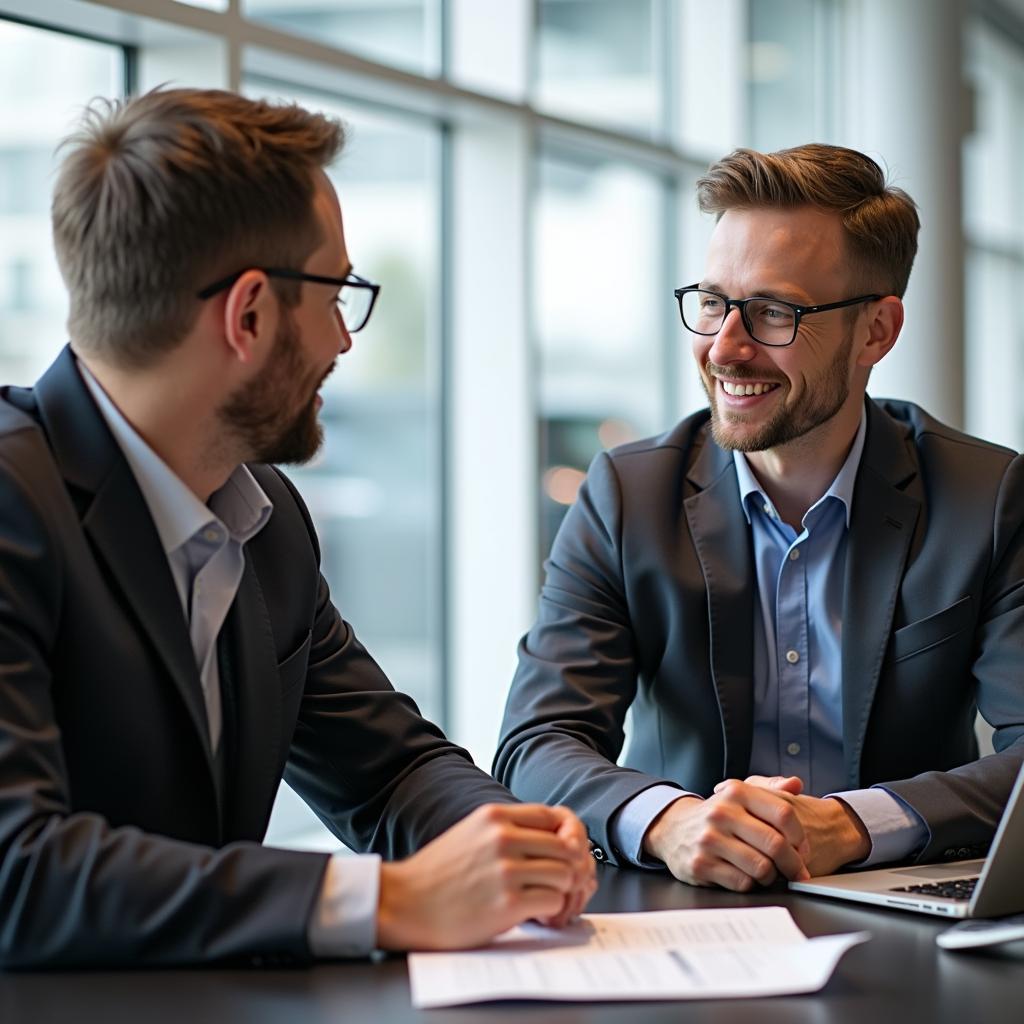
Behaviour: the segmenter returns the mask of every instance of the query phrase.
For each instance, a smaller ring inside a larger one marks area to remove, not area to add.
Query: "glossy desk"
[[[253,970],[231,969],[0,974],[0,1023],[5,1024],[47,1024],[51,1021],[157,1024],[198,1024],[236,1022],[251,1024],[338,1024],[342,1022],[500,1022],[584,1024],[667,1022],[727,1022],[731,1024],[911,1024],[916,1021],[947,1024],[1024,1024],[1024,949],[1021,944],[972,954],[940,951],[933,937],[950,923],[939,919],[776,892],[747,897],[687,887],[661,876],[600,866],[601,887],[589,910],[620,911],[777,904],[787,905],[801,929],[810,936],[856,930],[871,931],[873,940],[849,952],[824,990],[814,995],[767,999],[648,1003],[576,1004],[512,1002],[418,1012],[411,1006],[404,958],[331,964],[308,969]]]

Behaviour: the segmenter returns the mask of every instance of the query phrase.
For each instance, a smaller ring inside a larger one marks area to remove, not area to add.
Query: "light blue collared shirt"
[[[864,412],[848,457],[825,494],[805,512],[799,533],[781,519],[741,452],[733,451],[740,499],[752,534],[757,590],[753,628],[753,733],[749,774],[799,776],[810,796],[838,796],[859,815],[871,838],[872,850],[864,865],[902,859],[927,839],[926,824],[903,801],[882,787],[842,792],[846,777],[843,749],[841,654],[844,573],[852,495],[866,437],[866,416]],[[661,785],[646,790],[620,809],[610,828],[613,841],[635,864],[652,865],[641,854],[642,839],[653,819],[681,794],[679,789]]]
[[[92,397],[130,467],[149,510],[168,561],[188,628],[203,691],[211,751],[217,751],[222,729],[221,696],[216,640],[236,595],[244,569],[243,546],[263,529],[274,510],[271,501],[245,465],[238,466],[222,487],[212,494],[206,506],[152,449],[121,413],[83,362],[77,365]],[[334,856],[328,863],[319,897],[308,926],[309,946],[316,956],[357,956],[366,954],[375,946],[380,867],[380,856]]]

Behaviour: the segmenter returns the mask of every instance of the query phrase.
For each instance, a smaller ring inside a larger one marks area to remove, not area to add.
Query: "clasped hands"
[[[384,950],[451,949],[476,946],[530,918],[554,927],[561,927],[579,915],[597,888],[594,862],[583,823],[567,808],[530,804],[491,804],[480,807],[406,860],[382,864],[377,921],[377,945]]]
[[[695,885],[716,885],[736,891],[749,891],[755,884],[768,885],[781,876],[789,880],[804,880],[815,875],[829,874],[845,864],[866,858],[870,852],[870,839],[858,816],[841,799],[804,796],[800,778],[751,776],[744,781],[732,779],[719,783],[708,799],[685,795],[668,806],[650,826],[643,840],[643,852],[662,861],[676,878]]]

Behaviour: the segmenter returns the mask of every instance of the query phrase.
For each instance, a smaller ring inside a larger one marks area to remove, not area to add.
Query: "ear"
[[[273,292],[266,274],[258,270],[250,270],[242,274],[228,292],[223,311],[224,340],[234,358],[243,364],[258,358],[272,343],[276,333],[279,313],[277,299]]]
[[[903,326],[904,316],[904,308],[901,300],[898,296],[889,295],[867,304],[867,339],[860,349],[856,361],[858,365],[869,369],[877,364],[893,347]]]

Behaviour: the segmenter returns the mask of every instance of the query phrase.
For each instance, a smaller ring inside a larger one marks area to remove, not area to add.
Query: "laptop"
[[[981,918],[998,917],[1024,911],[1024,770],[1022,766],[986,859],[883,869],[871,869],[816,877],[806,881],[789,883],[789,890],[956,918]]]

